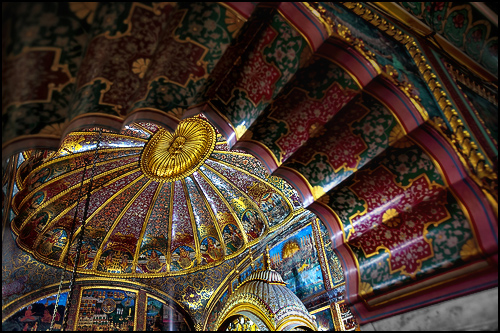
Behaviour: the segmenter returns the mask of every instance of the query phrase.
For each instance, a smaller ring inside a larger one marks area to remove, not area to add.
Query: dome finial
[[[252,272],[255,271],[255,264],[251,248],[249,250],[250,265],[252,269]]]
[[[271,266],[271,262],[269,252],[269,247],[270,246],[266,245],[266,249],[264,255],[263,262],[264,260],[264,270],[272,270]]]

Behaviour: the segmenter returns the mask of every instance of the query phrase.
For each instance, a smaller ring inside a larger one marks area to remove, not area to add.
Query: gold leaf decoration
[[[315,123],[310,126],[309,131],[309,135],[311,138],[315,138],[320,136],[324,134],[326,131],[326,129],[318,122]]]
[[[187,177],[197,170],[209,156],[215,147],[216,135],[214,128],[206,121],[200,118],[190,118],[180,122],[174,133],[169,132],[163,129],[159,130],[147,144],[142,154],[140,163],[141,169],[149,178],[162,182],[166,182],[175,181]]]
[[[132,71],[134,74],[138,74],[139,78],[143,78],[150,63],[150,59],[147,59],[141,58],[137,60],[132,64]]]
[[[390,208],[392,209],[389,209],[384,213],[382,218],[382,222],[389,227],[397,227],[401,222],[401,217],[400,219],[399,214],[396,209]]]
[[[269,188],[263,183],[261,182],[257,182],[247,189],[248,190],[247,193],[248,195],[256,200],[260,200],[261,196],[268,192],[269,192]]]
[[[54,124],[45,126],[39,133],[40,134],[54,135],[60,137],[62,136],[64,130],[68,123],[67,119],[65,122],[59,123]]]
[[[321,197],[325,194],[324,189],[320,186],[314,186],[312,189],[312,194],[315,200],[316,200]]]
[[[359,291],[361,296],[366,296],[372,294],[373,294],[373,290],[372,286],[368,283],[364,282],[362,282],[360,286],[360,287]]]
[[[232,33],[232,37],[234,38],[237,34],[243,25],[244,21],[238,18],[232,11],[228,10],[227,9],[226,14],[225,23],[228,25],[227,28],[230,33]]]
[[[406,148],[412,146],[414,143],[407,137],[402,128],[400,125],[396,125],[392,130],[389,137],[389,145],[390,145],[397,148]]]
[[[326,194],[322,196],[317,200],[315,201],[317,202],[324,203],[322,204],[328,205],[330,201],[330,198],[328,194]]]
[[[169,111],[168,112],[168,113],[173,115],[178,119],[180,120],[181,119],[183,115],[185,110],[181,108],[175,108]]]
[[[70,10],[74,12],[76,16],[80,19],[84,19],[86,17],[87,24],[91,24],[94,18],[94,16],[97,6],[98,2],[70,2],[69,4]]]
[[[283,247],[282,252],[282,258],[285,259],[293,257],[293,256],[296,252],[300,250],[300,247],[297,241],[293,240],[292,241],[288,241]]]
[[[236,223],[235,219],[231,213],[227,212],[218,212],[216,217],[217,221],[220,221],[221,225],[232,224]]]
[[[238,139],[240,139],[247,130],[246,126],[242,124],[238,126],[237,126],[236,130],[235,130],[237,138]]]
[[[475,242],[474,239],[469,239],[463,246],[460,252],[460,257],[461,255],[462,260],[467,261],[472,258],[478,255],[479,253]]]

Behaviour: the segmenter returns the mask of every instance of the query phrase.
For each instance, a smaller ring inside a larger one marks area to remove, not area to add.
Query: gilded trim
[[[158,196],[162,188],[163,184],[161,183],[157,183],[157,188],[151,201],[147,212],[144,221],[136,247],[136,251],[134,255],[134,258],[132,266],[132,271],[135,272],[137,271],[138,260],[140,249],[142,244],[145,231],[153,209],[155,205]]]
[[[172,235],[173,237],[171,230],[172,230],[173,214],[173,202],[175,187],[175,182],[171,182],[169,206],[168,227],[168,228],[166,232],[168,233],[167,246],[166,270],[168,272],[170,272],[170,266],[172,253],[171,249]]]
[[[78,324],[79,315],[80,307],[81,302],[83,293],[84,290],[99,289],[114,289],[134,293],[136,296],[134,310],[134,331],[138,330],[137,329],[138,306],[138,302],[137,302],[139,294],[139,290],[132,289],[124,287],[118,286],[117,287],[113,286],[95,285],[97,286],[81,286],[80,291],[80,295],[79,299],[77,312],[75,317],[74,320],[74,325],[73,330],[75,330],[76,331]]]
[[[219,259],[223,261],[225,256],[226,256],[226,248],[222,233],[220,229],[220,226],[217,219],[214,214],[212,208],[206,198],[205,194],[202,190],[200,186],[194,177],[190,176],[190,177],[197,189],[205,205],[205,206],[211,217],[219,238],[219,241],[223,250],[223,255],[221,259]]]
[[[102,242],[100,247],[96,254],[93,265],[93,270],[97,270],[97,265],[103,252],[104,248],[107,244],[107,242],[117,225],[128,210],[132,204],[137,198],[149,185],[153,180],[148,180],[134,195],[128,202],[121,212],[117,217],[110,228]],[[116,192],[120,194],[125,192],[125,190],[129,188],[144,177],[143,174],[136,179],[121,190]],[[104,208],[104,205],[99,206]],[[89,219],[86,221],[90,221]]]
[[[195,253],[197,264],[197,266],[201,265],[201,260],[200,237],[199,232],[198,230],[195,219],[191,202],[187,188],[186,184],[185,179],[181,179],[181,185],[183,189],[185,198],[186,198],[186,203],[188,210],[189,215],[192,229],[193,236],[195,247]]]
[[[81,172],[85,169],[85,165],[80,167],[69,172],[64,173],[44,183],[30,192],[24,197],[19,205],[16,210],[16,214],[19,214],[19,209],[25,204],[27,200],[31,199],[34,194],[54,183],[73,175]],[[136,155],[133,154],[102,161],[95,164],[97,168],[98,167],[108,164],[127,159],[133,158]],[[134,164],[139,162],[138,157],[139,157],[137,154],[137,160],[113,169],[106,172],[120,170],[130,166]],[[88,151],[84,153],[92,153],[92,151]],[[104,172],[99,174],[99,176],[105,174]],[[137,148],[138,151],[143,148]],[[78,154],[74,154],[73,157]],[[56,160],[59,162],[60,160]]]
[[[197,173],[202,176],[212,189],[218,196],[224,204],[238,225],[239,228],[244,239],[244,243],[246,244],[248,243],[248,239],[245,230],[242,225],[240,220],[236,214],[231,206],[226,199],[220,192],[218,189],[206,175],[205,175],[201,170]]]
[[[342,5],[402,44],[408,51],[414,60],[420,72],[450,125],[453,133],[452,141],[456,142],[460,148],[462,153],[467,161],[465,166],[471,169],[479,178],[473,178],[480,186],[490,187],[489,182],[497,180],[497,175],[480,151],[477,144],[473,141],[471,136],[464,126],[464,122],[460,117],[443,88],[432,68],[428,63],[414,38],[410,36],[360,3],[346,2]]]
[[[434,34],[434,38],[426,39],[436,47],[440,49],[459,63],[472,71],[482,79],[488,82],[499,80],[494,77],[481,66],[470,58],[469,56],[463,57],[464,52],[453,45],[439,34],[435,34],[433,30],[424,23],[417,19],[411,14],[402,8],[397,3],[381,2],[375,2],[374,5],[392,18],[401,22],[405,22],[405,26],[418,36],[425,38],[432,34]],[[473,24],[477,24],[476,20]]]

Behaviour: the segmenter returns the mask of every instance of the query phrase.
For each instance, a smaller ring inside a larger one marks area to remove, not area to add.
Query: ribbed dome
[[[245,279],[244,283],[246,283],[252,281],[262,281],[270,283],[275,283],[282,284],[286,286],[286,284],[279,273],[273,270],[259,270],[261,271],[256,271],[252,273]]]
[[[200,116],[182,120],[173,133],[151,123],[128,124],[120,134],[103,132],[100,141],[96,129],[70,133],[61,144],[61,148],[40,165],[32,168],[22,164],[17,178],[20,191],[13,200],[18,214],[13,223],[13,228],[18,236],[18,244],[43,262],[60,266],[67,253],[70,269],[76,260],[76,238],[81,231],[87,188],[92,177],[93,184],[78,269],[82,273],[116,276],[158,276],[184,274],[212,266],[234,257],[303,211],[295,190],[281,179],[268,174],[263,165],[254,157],[243,152],[229,149],[224,137],[217,132],[206,118]],[[69,248],[67,240],[73,227],[74,215],[76,219],[75,232]],[[83,190],[80,194],[81,180],[85,169]],[[75,215],[78,197],[82,197]],[[95,175],[91,176],[95,159]],[[98,140],[100,149],[95,154]]]
[[[317,325],[314,319],[309,313],[304,305],[300,300],[286,285],[279,273],[269,268],[268,263],[263,270],[257,271],[250,274],[245,280],[233,293],[229,298],[221,311],[217,325],[218,328],[222,323],[231,313],[236,306],[243,304],[250,304],[262,311],[270,321],[273,330],[285,327],[287,321],[300,319],[301,322],[311,328],[313,327],[317,329]]]

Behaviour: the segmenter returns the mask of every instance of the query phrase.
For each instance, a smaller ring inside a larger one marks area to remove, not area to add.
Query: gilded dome
[[[266,325],[268,330],[280,330],[291,329],[298,326],[307,327],[310,329],[317,330],[317,325],[314,318],[311,316],[304,305],[296,295],[287,287],[280,274],[274,270],[270,269],[269,258],[267,253],[267,265],[261,270],[251,273],[233,293],[229,298],[220,313],[218,321],[216,325],[220,327],[226,319],[236,314],[245,314],[245,309],[252,308],[254,313],[260,313],[264,315],[260,318]]]
[[[40,261],[60,267],[67,256],[70,269],[77,262],[78,272],[106,276],[163,276],[183,274],[214,266],[237,256],[271,232],[282,226],[303,211],[295,190],[280,178],[269,175],[262,164],[252,156],[238,150],[230,150],[225,140],[203,116],[182,120],[173,133],[152,123],[134,123],[126,126],[121,133],[103,132],[100,137],[97,129],[69,133],[63,141],[59,150],[38,166],[21,165],[16,179],[20,190],[13,200],[17,215],[12,224],[19,246],[34,255]],[[81,232],[83,218],[85,225],[80,258],[76,256],[76,239]],[[85,196],[92,181],[88,214],[84,218]],[[71,230],[75,230],[70,243]]]

